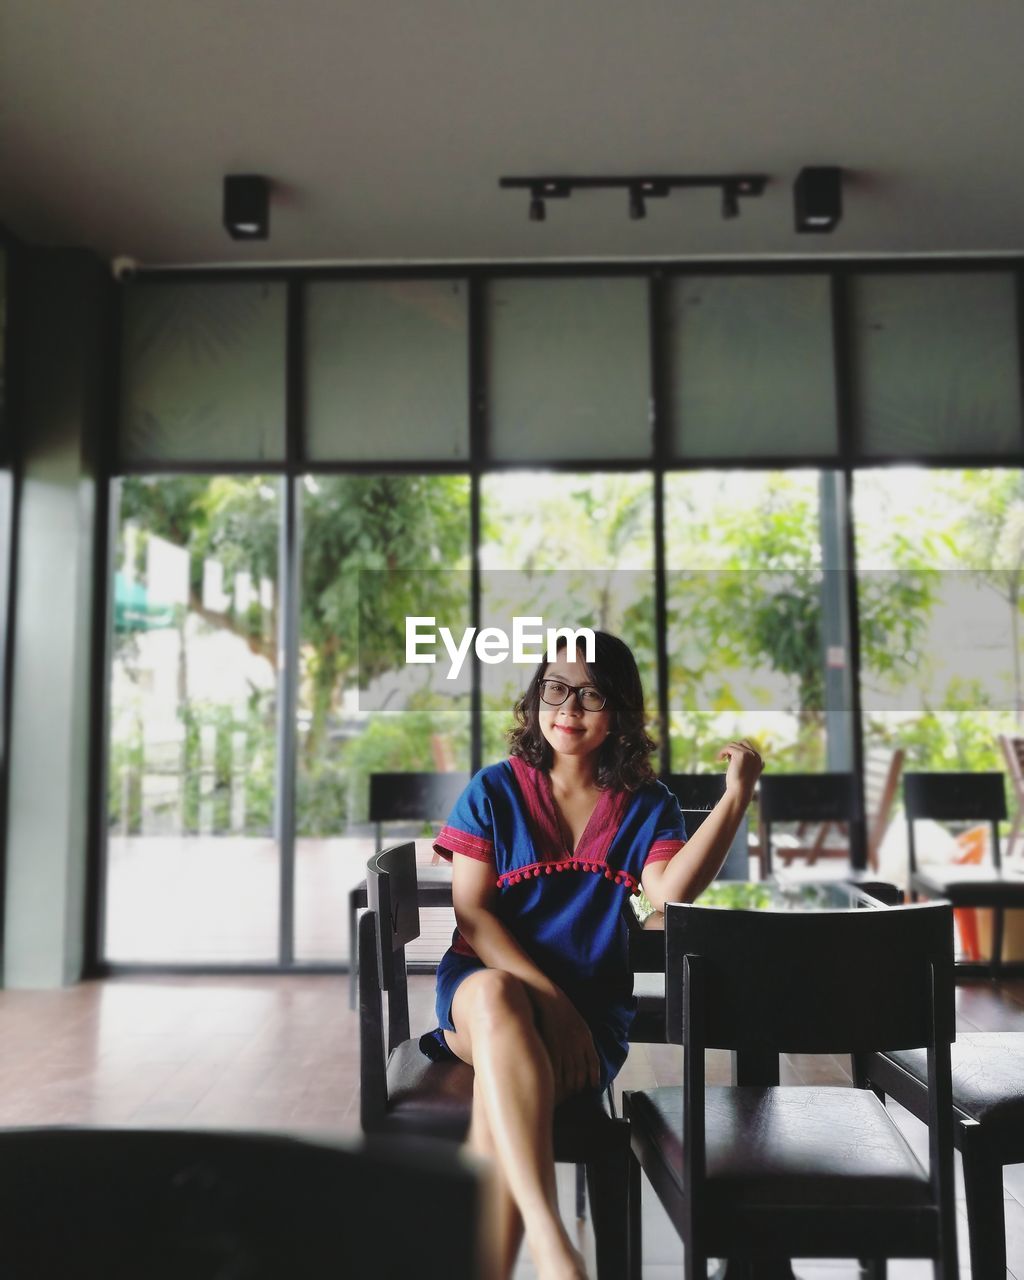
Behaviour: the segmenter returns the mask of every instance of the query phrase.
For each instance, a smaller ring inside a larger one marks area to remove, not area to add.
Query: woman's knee
[[[487,969],[481,971],[463,984],[462,1014],[471,1028],[483,1028],[506,1025],[511,1021],[521,1021],[533,1023],[533,1009],[524,983],[518,978],[503,970]]]

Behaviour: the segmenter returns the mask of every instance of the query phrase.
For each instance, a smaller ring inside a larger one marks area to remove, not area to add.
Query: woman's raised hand
[[[726,776],[726,789],[742,796],[745,804],[749,803],[756,783],[763,769],[763,761],[757,749],[746,739],[728,742],[719,754],[719,759],[728,758],[728,766]]]
[[[587,1088],[598,1088],[600,1081],[600,1066],[591,1031],[582,1016],[565,994],[560,991],[554,995],[541,997],[537,1002],[539,1031],[550,1056],[554,1073],[556,1100],[561,1100]]]

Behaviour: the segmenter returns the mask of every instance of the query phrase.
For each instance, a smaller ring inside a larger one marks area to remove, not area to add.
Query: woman
[[[633,1011],[623,896],[642,885],[653,905],[694,899],[718,873],[761,772],[761,759],[748,742],[730,742],[720,755],[728,760],[725,795],[688,843],[677,800],[654,776],[648,759],[655,745],[646,733],[642,688],[634,657],[622,640],[596,631],[594,664],[588,666],[581,651],[560,649],[556,661],[541,664],[515,710],[517,725],[510,735],[511,759],[478,772],[458,801],[434,848],[453,861],[453,897],[458,928],[436,974],[439,1030],[422,1041],[430,1056],[451,1054],[474,1066],[475,1082],[469,1145],[496,1164],[501,1275],[510,1276],[524,1229],[540,1280],[578,1280],[587,1273],[558,1215],[552,1147],[552,1108],[575,1092],[606,1087],[624,1062]]]

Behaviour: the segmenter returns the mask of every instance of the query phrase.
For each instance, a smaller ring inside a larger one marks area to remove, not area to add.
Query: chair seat
[[[423,1054],[415,1038],[399,1043],[389,1057],[387,1067],[388,1121],[394,1128],[460,1142],[468,1129],[472,1101],[474,1072],[471,1067],[461,1062],[434,1062]]]
[[[998,1125],[1001,1140],[1005,1143],[1014,1142],[1020,1145],[1019,1159],[1024,1159],[1024,1037],[1019,1033],[975,1033],[959,1035],[951,1050],[953,1105],[967,1117],[980,1123]],[[926,1053],[922,1049],[887,1053],[885,1057],[903,1068],[923,1084],[927,1081]]]
[[[850,1088],[776,1087],[709,1087],[706,1091],[706,1162],[709,1196],[720,1190],[732,1205],[750,1208],[761,1206],[806,1208],[813,1205],[912,1206],[929,1204],[929,1177],[876,1097],[870,1091]],[[682,1160],[683,1090],[679,1087],[663,1087],[630,1095],[630,1119],[638,1138],[643,1129],[662,1152],[667,1170],[681,1188]]]
[[[469,1122],[473,1091],[473,1069],[462,1062],[434,1062],[422,1053],[417,1040],[411,1039],[399,1044],[390,1055],[387,1068],[388,1118],[390,1126],[419,1134],[460,1142],[465,1136]],[[554,1117],[555,1159],[571,1163],[585,1162],[616,1147],[628,1148],[628,1125],[608,1114],[599,1094],[591,1092],[568,1099],[556,1109]]]
[[[950,865],[918,870],[912,877],[912,888],[928,896],[949,898],[958,906],[984,906],[1024,907],[1024,866],[1016,870],[1006,868],[998,869],[992,866]]]

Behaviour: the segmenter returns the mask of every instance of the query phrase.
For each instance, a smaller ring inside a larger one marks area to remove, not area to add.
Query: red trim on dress
[[[491,862],[495,860],[493,842],[446,825],[441,830],[433,846],[435,852],[450,861],[454,852],[459,853],[479,861]]]
[[[498,888],[506,888],[523,880],[570,870],[601,874],[607,879],[635,894],[640,890],[639,882],[626,871],[614,871],[602,861],[595,861],[577,856],[571,856],[557,861],[546,860],[511,870],[498,877],[496,883]]]
[[[574,851],[568,848],[559,824],[549,774],[530,765],[519,756],[511,756],[509,762],[527,813],[527,822],[533,836],[535,851],[543,861],[560,862],[565,860],[605,864],[609,850],[619,830],[632,797],[630,792],[606,790],[601,793]]]
[[[527,826],[532,835],[534,848],[542,858],[556,858],[564,851],[563,842],[556,818],[549,788],[544,788],[541,783],[542,773],[517,756],[510,756],[509,763],[526,811]]]
[[[649,863],[670,860],[685,844],[686,840],[658,840],[652,844],[645,860],[645,865]]]
[[[453,936],[451,945],[451,949],[455,954],[476,959],[478,956],[474,949],[466,942],[461,933],[456,930]]]

